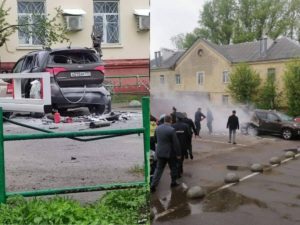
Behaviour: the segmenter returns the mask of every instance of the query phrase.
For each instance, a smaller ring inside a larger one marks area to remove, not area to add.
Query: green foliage
[[[199,38],[206,39],[216,44],[220,44],[239,43],[249,41],[259,40],[265,35],[273,39],[275,39],[281,35],[287,36],[291,38],[300,41],[300,0],[226,0],[209,0],[204,4],[203,9],[200,14],[199,27],[195,29],[191,33],[187,33],[182,41],[184,47],[188,48]]]
[[[288,112],[293,116],[299,116],[300,114],[300,64],[300,59],[290,62],[286,65],[286,70],[284,76],[285,89],[287,98],[288,108]]]
[[[236,66],[233,72],[230,76],[230,82],[228,85],[228,89],[232,96],[237,102],[245,104],[250,104],[248,103],[253,102],[258,91],[261,80],[260,79],[259,74],[254,71],[246,64],[241,64]]]
[[[32,22],[30,18],[26,20],[22,21],[22,22],[18,28],[20,30],[30,35],[35,35],[35,36],[44,47],[50,47],[55,43],[67,41],[69,40],[66,35],[67,31],[65,24],[61,23],[63,17],[62,16],[63,10],[59,7],[55,9],[56,13],[52,18],[50,14],[46,15],[48,16],[42,15],[33,15],[33,20]]]
[[[10,8],[8,9],[5,8],[5,4],[6,0],[3,0],[0,6],[0,47],[4,45],[8,39],[9,36],[15,32],[16,28],[15,26],[11,26],[8,22],[7,24],[6,18],[9,14]]]
[[[30,200],[26,200],[22,197],[13,197],[8,199],[7,204],[2,204],[0,207],[0,224],[60,224],[78,224],[82,225],[86,224],[103,225],[126,224],[131,225],[138,224],[142,220],[146,222],[139,224],[145,224],[148,220],[149,199],[148,192],[144,189],[134,189],[132,190],[113,191],[107,193],[96,203],[89,205],[82,205],[77,201],[68,198],[56,197],[48,199],[35,198]]]
[[[265,109],[275,109],[277,108],[279,104],[278,105],[280,94],[277,90],[278,90],[277,85],[275,80],[275,76],[268,76],[266,81],[264,82],[263,86],[259,91],[256,102],[258,108]]]
[[[30,35],[34,34],[37,37],[44,47],[51,47],[54,43],[68,41],[66,33],[66,28],[65,24],[61,23],[62,19],[62,8],[56,8],[56,14],[52,17],[48,14],[47,16],[41,15],[33,15],[33,18],[28,18],[24,19],[18,24],[9,24],[6,18],[9,14],[10,8],[8,9],[5,8],[5,4],[6,0],[3,0],[0,6],[0,47],[4,45],[8,40],[9,36],[13,34],[17,30],[18,30],[27,34]]]

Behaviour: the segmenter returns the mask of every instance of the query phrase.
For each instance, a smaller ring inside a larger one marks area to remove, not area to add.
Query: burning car
[[[52,108],[61,111],[65,111],[70,108],[88,107],[91,113],[95,113],[100,114],[111,111],[111,95],[106,89],[103,84],[104,78],[104,65],[98,54],[94,50],[86,48],[62,48],[58,49],[48,49],[31,52],[19,59],[13,68],[13,73],[24,73],[45,72],[49,72],[51,76],[51,92]],[[22,92],[25,98],[29,98],[30,94],[32,91],[32,79],[29,79],[22,81]]]
[[[260,110],[256,109],[258,110],[254,110],[253,115],[251,121],[245,124],[244,128],[247,132],[248,134],[257,135],[260,133],[265,133],[282,136],[283,139],[288,140],[292,139],[293,137],[300,136],[300,123],[295,121],[293,118],[283,113],[277,111],[269,110]]]

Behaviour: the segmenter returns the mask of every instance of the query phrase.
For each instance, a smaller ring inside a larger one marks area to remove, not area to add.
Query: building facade
[[[232,100],[227,89],[231,73],[235,66],[241,63],[246,63],[259,74],[263,81],[270,75],[276,76],[275,77],[279,90],[283,90],[283,79],[286,63],[290,60],[294,58],[300,57],[300,45],[297,43],[287,38],[281,38],[275,41],[265,39],[254,42],[219,46],[211,43],[205,40],[198,40],[192,47],[185,51],[174,52],[166,58],[163,57],[163,53],[156,53],[156,60],[151,60],[151,75],[150,82],[152,94],[158,96],[167,96],[170,91],[179,94],[191,94],[195,96],[204,98],[217,105],[224,104],[229,104]]]
[[[92,47],[92,42],[91,35],[94,24],[99,31],[103,33],[102,51],[104,61],[106,65],[106,75],[149,75],[149,46],[150,42],[149,27],[149,0],[69,0],[65,1],[53,0],[10,0],[5,2],[5,8],[10,8],[9,15],[6,20],[10,24],[18,24],[25,18],[30,18],[34,15],[41,14],[52,16],[56,14],[55,8],[59,6],[64,12],[64,17],[61,22],[66,21],[67,26],[71,26],[67,35],[70,40],[70,43],[59,43],[52,46],[53,48],[70,46],[83,47]],[[28,52],[43,48],[33,35],[29,35],[18,31],[9,37],[6,46],[0,47],[1,66],[1,70],[10,70],[16,61]],[[74,17],[80,18],[74,20]]]

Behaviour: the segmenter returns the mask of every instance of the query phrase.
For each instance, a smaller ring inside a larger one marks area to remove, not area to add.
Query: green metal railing
[[[5,203],[7,197],[14,195],[20,195],[27,197],[49,195],[85,192],[98,191],[120,189],[140,187],[149,187],[149,162],[150,136],[150,126],[149,122],[150,116],[150,110],[149,97],[143,97],[142,102],[143,128],[138,128],[115,130],[100,130],[90,131],[68,132],[62,132],[56,133],[46,130],[18,123],[14,123],[29,128],[41,131],[46,133],[22,134],[12,134],[4,135],[3,124],[3,112],[1,107],[0,109],[0,203]],[[144,181],[122,183],[102,184],[91,186],[68,187],[62,188],[14,192],[6,192],[5,170],[4,149],[4,141],[30,140],[37,139],[62,138],[70,138],[79,141],[92,141],[102,139],[134,134],[140,134],[143,133],[144,151]],[[80,139],[76,137],[84,137],[87,136],[96,136],[98,137],[87,139]],[[13,121],[8,120],[9,122]]]

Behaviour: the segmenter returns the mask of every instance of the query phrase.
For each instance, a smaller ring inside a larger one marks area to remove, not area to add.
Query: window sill
[[[42,46],[38,45],[34,46],[36,45],[30,45],[26,46],[19,46],[15,49],[18,50],[41,50],[42,48]]]
[[[102,47],[102,49],[106,49],[117,48],[123,48],[123,45],[121,44],[104,44],[103,42]]]

